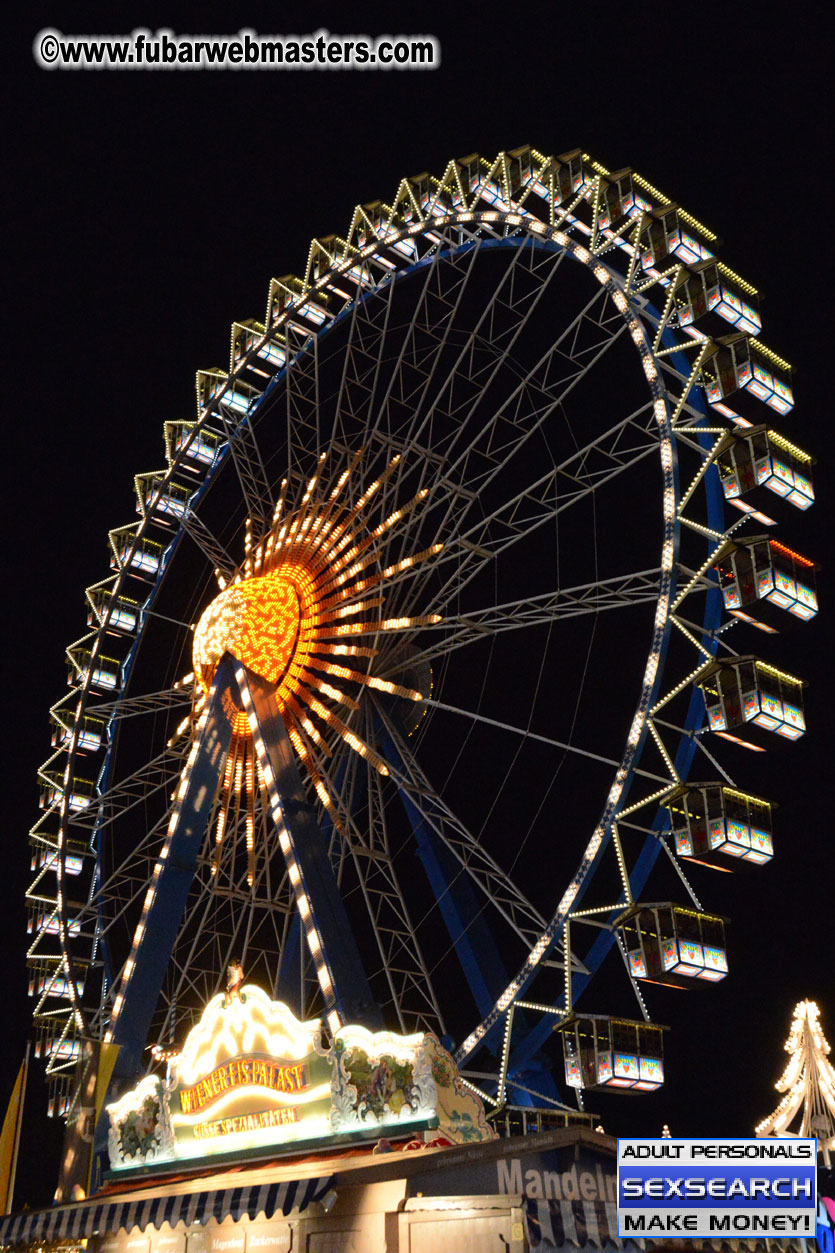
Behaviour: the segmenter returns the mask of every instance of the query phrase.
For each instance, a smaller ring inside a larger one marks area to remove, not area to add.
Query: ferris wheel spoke
[[[159,713],[181,706],[192,704],[192,691],[179,681],[171,687],[160,691],[131,697],[126,696],[114,701],[96,703],[90,705],[90,711],[98,717],[103,717],[115,721],[148,713]]]
[[[175,1014],[179,1026],[190,1003],[198,1004],[209,999],[204,982],[204,970],[199,964],[189,968],[186,964],[171,962],[178,976],[175,986],[175,991],[167,997],[168,1003],[162,1023],[161,1028],[157,1033],[157,1043],[163,1043],[167,1034],[171,1037]]]
[[[551,282],[564,260],[564,254],[548,258],[545,277],[525,289],[520,277],[525,268],[536,266],[537,253],[518,247],[494,288],[474,328],[449,366],[434,398],[425,406],[445,351],[452,337],[458,310],[480,249],[478,242],[465,256],[466,271],[453,306],[447,298],[445,310],[430,309],[421,329],[428,338],[437,340],[429,356],[429,369],[425,371],[423,382],[410,396],[398,395],[397,399],[411,408],[410,423],[401,436],[404,450],[419,446],[438,411],[447,412],[461,423],[459,432],[446,451],[445,462],[454,454],[455,438],[460,439],[476,404],[509,360],[514,347],[526,329],[530,317],[545,296]],[[509,330],[496,337],[490,335],[500,304],[512,316]],[[476,395],[467,415],[461,420],[459,411],[464,402],[452,400],[456,388],[463,386]],[[385,427],[389,401],[400,373],[394,370],[377,426]],[[423,463],[419,486],[425,486],[432,465]],[[417,316],[413,320],[401,358],[414,338]],[[483,364],[476,364],[477,353],[485,357]],[[443,326],[443,334],[437,335],[438,326]]]
[[[231,951],[239,946],[240,931],[250,922],[249,911],[241,907],[232,914],[231,931],[227,924],[222,933],[216,925],[217,898],[213,896],[209,883],[186,911],[181,928],[181,935],[192,935],[191,942],[184,953],[173,950],[169,970],[169,983],[173,981],[173,988],[169,995],[170,1003],[184,1004],[184,993],[189,990],[204,1000],[208,998],[200,984],[207,975],[216,982],[231,960]],[[224,937],[227,951],[225,956],[215,952],[219,935]],[[170,1025],[167,1016],[162,1025],[161,1036],[166,1032]],[[170,977],[172,965],[177,977],[172,981]],[[202,959],[208,954],[208,961]]]
[[[357,439],[361,448],[368,433],[368,408],[395,292],[395,284],[390,282],[381,291],[355,301],[352,309],[349,333],[335,406],[334,436],[343,439],[348,447]],[[424,288],[431,280],[431,264],[423,273]]]
[[[157,857],[169,818],[167,813],[150,828],[142,839],[128,851],[121,861],[111,869],[102,881],[91,880],[87,901],[79,911],[79,920],[83,926],[88,919],[96,929],[96,934],[105,935],[111,919],[115,919],[113,904],[119,905],[118,912],[119,917],[125,912],[125,891],[132,897],[136,884],[136,891],[147,886],[148,875]]]
[[[304,994],[303,983],[304,947],[300,939],[297,948],[290,942],[293,926],[301,923],[296,914],[294,897],[289,880],[283,891],[283,901],[286,908],[280,929],[278,915],[273,915],[271,919],[273,929],[272,950],[276,955],[271,985],[272,997],[298,1006],[300,1017],[307,1017],[307,999]]]
[[[345,869],[350,857],[350,850],[353,844],[366,847],[368,838],[365,816],[368,801],[365,786],[363,760],[343,743],[335,749],[333,756],[329,760],[316,753],[317,765],[343,829],[339,830],[336,824],[332,824],[331,839],[329,843],[329,853],[339,885],[343,885]],[[315,746],[311,745],[311,751],[315,753]]]
[[[504,472],[509,461],[518,450],[528,437],[527,430],[521,441],[516,428],[518,424],[518,413],[513,415],[515,421],[510,425],[514,433],[509,447],[503,450],[504,454],[500,459],[492,455],[494,466],[489,475],[490,481],[498,474]],[[589,309],[596,303],[602,300],[601,292],[597,291],[589,303],[577,316],[569,327],[557,341],[557,350],[565,338],[571,333],[576,341],[577,328],[582,319],[588,316]],[[573,501],[584,498],[588,493],[589,488],[596,486],[594,472],[585,474],[587,483],[585,491],[576,490],[569,500],[564,502],[564,507]],[[575,472],[572,477],[576,484],[577,480],[583,481],[585,464],[578,453],[572,460],[581,464],[573,466]],[[527,377],[519,386],[522,387],[533,378],[538,368],[542,368],[542,362],[548,360],[555,350],[551,349],[529,373]],[[612,432],[606,432],[593,446],[599,447],[603,453],[610,453],[610,463],[612,455],[617,455],[615,449],[604,449],[603,445],[607,436],[612,436]],[[478,538],[465,537],[464,543],[472,553],[472,546],[477,549],[484,548],[484,544],[478,542]],[[607,334],[602,341],[602,345],[598,350],[595,360],[611,345],[613,338],[612,334]],[[583,376],[594,362],[584,364],[583,368],[576,371],[574,379],[569,381],[569,387],[579,378]],[[454,500],[455,492],[449,488],[448,482],[447,489],[451,497],[451,501],[448,507],[447,517],[451,513],[453,505],[462,503]],[[456,548],[449,552],[447,560],[457,562],[460,558],[460,549]],[[555,396],[551,396],[551,404],[559,404],[566,393],[565,388]],[[534,430],[548,414],[551,409],[547,409],[539,418],[539,422],[534,423]],[[596,476],[598,481],[611,476],[598,471]],[[615,434],[612,442],[616,446],[620,433],[615,428]],[[656,445],[654,440],[647,448],[647,453],[651,451]],[[466,504],[470,503],[475,495],[470,491]],[[413,440],[420,432],[413,429],[411,434]],[[392,489],[398,484],[395,478],[392,482]],[[460,519],[461,511],[459,507],[456,511]],[[548,516],[546,512],[540,514],[541,518]],[[521,388],[517,388],[514,395],[518,395]],[[516,505],[517,511],[521,504],[517,501]],[[427,473],[428,468],[424,467],[423,474]],[[482,534],[486,528],[482,525],[481,529]],[[547,512],[549,505],[547,501],[545,507]],[[567,474],[568,466],[563,467]],[[450,376],[454,375],[454,370],[450,372]],[[444,387],[449,385],[448,379]],[[510,343],[506,346],[509,350]],[[472,415],[472,408],[469,416]]]
[[[254,526],[256,541],[268,529],[271,522],[274,502],[273,494],[253,428],[253,422],[250,416],[243,417],[222,400],[218,410],[238,478],[242,494],[247,506],[248,514]]]
[[[432,1030],[444,1030],[443,1018],[396,870],[395,853],[390,844],[387,811],[380,774],[367,761],[350,752],[345,760],[326,760],[309,744],[319,776],[330,794],[333,806],[339,809],[342,831],[331,859],[347,906],[352,906],[352,895],[361,894],[379,955],[379,969],[370,973],[387,981],[390,1003],[397,1014],[402,1030],[416,1029],[420,1023]],[[366,743],[376,743],[371,716],[365,713],[362,730]],[[359,887],[347,891],[346,864],[350,859]]]
[[[382,664],[380,674],[388,679],[405,667],[431,661],[503,632],[554,624],[580,616],[657,602],[660,578],[660,567],[542,594],[442,618],[440,623],[423,626],[421,636],[436,637],[436,641],[408,654],[408,660],[402,659],[388,668]]]
[[[201,972],[215,989],[222,973],[233,957],[245,954],[248,939],[258,923],[253,905],[253,894],[238,893],[232,894],[218,893],[211,880],[209,865],[204,865],[196,887],[198,892],[184,918],[181,934],[192,938],[183,952],[178,945],[172,956],[173,963],[181,971],[180,980],[181,985],[186,971]],[[269,909],[265,901],[261,901],[258,916],[279,913],[286,918],[287,908],[282,909],[277,901],[273,902],[273,909]],[[182,999],[182,988],[174,987],[173,999]]]
[[[480,424],[477,437],[472,430],[475,411],[481,403],[488,383],[472,368],[461,371],[461,362],[472,356],[473,338],[469,337],[461,353],[449,369],[439,391],[419,425],[414,414],[406,431],[398,431],[402,448],[406,450],[420,447],[419,440],[428,434],[433,447],[443,446],[444,480],[447,484],[455,471],[460,479],[468,469],[472,471],[473,457],[482,452],[492,466],[505,465],[508,454],[497,445],[497,431],[506,431],[513,451],[517,451],[541,424],[541,420],[528,430],[522,420],[520,405],[528,390],[535,390],[537,375],[543,375],[538,391],[554,405],[585,374],[593,363],[582,358],[591,348],[577,346],[577,332],[594,306],[604,302],[599,289],[543,356],[528,372],[497,412]],[[516,329],[498,354],[493,349],[488,379],[492,380],[508,359],[512,347],[527,324],[532,309],[526,308],[524,316],[517,319]],[[548,378],[553,364],[560,355],[565,356],[574,371],[560,394],[554,394],[554,382]],[[434,425],[440,412],[451,418],[456,431],[448,447],[434,435]],[[608,332],[593,345],[597,360],[623,331],[620,323],[614,333]],[[420,483],[425,484],[429,473],[437,474],[437,455],[424,461],[420,469]],[[563,258],[553,258],[550,272],[534,299],[537,303]],[[397,424],[387,423],[382,414],[377,421],[377,430],[393,434]],[[454,387],[466,387],[469,396],[462,400],[455,395]],[[404,459],[399,471],[403,476],[410,471],[409,457]],[[392,494],[400,481],[396,476],[388,486]],[[454,456],[456,443],[462,444],[461,450]],[[448,318],[444,335],[449,336],[450,328]],[[569,344],[569,353],[562,352],[566,340]],[[599,321],[591,319],[592,324],[600,330]],[[498,289],[494,293],[491,311],[498,294]],[[418,409],[412,398],[411,409]],[[485,481],[492,481],[493,471]],[[446,395],[448,404],[441,403]],[[476,477],[474,487],[480,486]]]
[[[657,451],[657,437],[640,421],[652,413],[652,404],[646,403],[586,443],[486,514],[472,518],[477,499],[460,499],[451,492],[455,507],[449,506],[442,524],[436,526],[433,536],[445,544],[442,552],[433,559],[433,569],[450,568],[450,574],[433,595],[433,607],[441,613],[485,565],[520,541],[529,537],[537,527],[553,521],[568,510],[588,499],[621,474],[629,471]],[[406,583],[402,592],[397,587],[394,603],[398,614],[405,616],[410,613],[420,592],[419,586]],[[638,442],[624,445],[629,432],[638,434]]]
[[[437,709],[463,717],[471,721],[505,731],[523,738],[540,743],[596,761],[608,766],[620,767],[620,761],[582,748],[569,742],[559,741],[532,731],[528,728],[518,726],[488,717],[457,705],[449,704],[428,696],[423,702],[429,709]],[[662,783],[669,784],[669,776],[660,776],[638,768],[635,774]]]
[[[395,1001],[401,1021],[408,1011],[412,1030],[422,1025],[442,1035],[446,1033],[444,1018],[429,969],[398,876],[388,826],[388,807],[384,794],[385,784],[379,773],[366,766],[369,806],[369,830],[375,832],[376,838],[385,855],[382,859],[368,858],[368,868],[376,882],[369,879],[368,889],[379,893],[380,905],[376,924],[386,938],[384,968],[400,981],[393,989]],[[374,713],[369,705],[365,715],[367,737],[376,742]]]
[[[452,572],[433,600],[433,609],[442,614],[450,601],[457,597],[487,563],[508,552],[523,539],[527,539],[537,530],[591,497],[605,485],[657,452],[657,444],[651,443],[637,449],[611,469],[573,476],[575,485],[573,490],[557,495],[560,468],[550,471],[523,493],[519,494],[446,545],[438,563],[453,566]]]
[[[81,913],[79,923],[83,934],[85,923],[89,924],[92,933],[97,941],[107,943],[116,928],[125,925],[133,915],[147,890],[148,876],[121,874],[111,878],[108,882],[107,887],[97,892],[90,902]]]
[[[604,303],[600,290],[596,291],[525,374],[486,422],[478,424],[478,433],[474,431],[475,415],[502,367],[507,364],[512,350],[529,323],[531,312],[548,289],[545,281],[531,306],[516,320],[513,332],[498,352],[491,342],[492,362],[480,371],[473,371],[474,351],[481,345],[477,335],[470,338],[449,370],[437,397],[428,408],[420,424],[411,426],[409,440],[422,440],[436,414],[442,413],[454,421],[454,432],[444,449],[448,476],[455,475],[461,481],[466,479],[479,451],[492,458],[500,453],[499,436],[504,433],[516,445],[518,432],[514,430],[514,419],[519,420],[519,401],[532,389],[542,399],[553,399],[554,381],[548,378],[561,356],[569,365],[569,379],[562,376],[557,384],[562,387],[589,368],[589,364],[576,358],[577,334],[595,306]],[[563,258],[554,258],[548,278],[552,278],[558,270]],[[604,351],[611,343],[611,335],[605,337]],[[474,488],[479,485],[479,472],[475,471]],[[489,309],[491,318],[496,308],[492,302]],[[469,362],[470,369],[461,369],[465,362]],[[465,392],[460,399],[455,390]]]
[[[461,251],[452,250],[446,255],[439,247],[409,282],[421,284],[405,339],[378,414],[373,404],[385,348],[391,308],[400,276],[387,282],[372,295],[356,302],[353,309],[350,336],[336,407],[338,430],[344,430],[346,418],[355,423],[361,416],[364,427],[363,440],[373,444],[382,442],[398,453],[405,451],[413,445],[415,415],[411,410],[421,397],[455,325],[455,317],[481,249],[481,240],[474,239],[472,248]],[[395,381],[399,384],[398,400],[410,413],[406,426],[389,422]],[[403,393],[403,368],[407,360],[410,372],[418,379],[417,386],[408,396]],[[420,335],[425,338],[426,347],[417,346]],[[391,493],[390,487],[380,498],[385,502]],[[352,381],[358,394],[356,398],[351,393]]]
[[[452,603],[458,603],[463,590],[485,567],[529,537],[542,526],[553,523],[555,518],[592,496],[599,487],[620,475],[657,450],[650,444],[634,455],[631,461],[601,476],[594,482],[562,496],[559,504],[549,503],[555,475],[550,473],[537,485],[540,492],[539,501],[532,492],[508,504],[490,519],[479,523],[469,534],[449,543],[432,564],[437,569],[450,568],[451,574],[432,597],[432,608],[446,621],[445,612]],[[401,586],[395,585],[392,601],[393,612],[403,617],[410,616],[420,592],[413,580],[404,580]],[[427,628],[414,629],[413,635]],[[491,526],[497,533],[490,535]],[[521,515],[523,505],[527,512]]]
[[[333,423],[329,446],[341,449],[343,453],[365,451],[374,427],[370,414],[370,404],[385,344],[391,309],[396,289],[395,282],[388,282],[353,303],[335,401]],[[433,263],[422,270],[424,292],[432,279]],[[298,444],[294,430],[289,430],[288,438]]]
[[[91,805],[73,816],[69,826],[93,829],[99,831],[111,824],[137,805],[144,803],[162,789],[171,786],[182,768],[185,744],[175,748],[167,748],[155,758],[112,786],[104,793],[95,806]]]
[[[302,437],[307,454],[318,457],[322,446],[322,435],[320,427],[319,379],[322,348],[318,336],[298,336],[300,351],[289,352],[285,370],[283,387],[284,409],[283,419],[286,433],[287,458],[286,473],[289,478],[295,473],[303,477],[308,473],[309,467],[303,464],[300,457],[293,455],[301,450]],[[290,340],[295,337],[291,329]]]
[[[478,889],[485,901],[501,915],[528,947],[544,926],[543,917],[483,846],[481,842],[453,812],[432,786],[407,744],[380,702],[376,702],[379,715],[398,760],[389,762],[389,769],[398,786],[453,855],[460,867]]]
[[[480,243],[476,244],[450,267],[441,264],[441,253],[436,253],[426,270],[425,277],[412,318],[379,406],[375,404],[385,346],[385,335],[380,337],[366,416],[365,441],[369,440],[376,428],[388,429],[393,400],[411,412],[408,426],[400,431],[400,437],[408,448],[417,425],[419,407],[434,375],[480,253]],[[396,286],[392,281],[388,290],[387,324]],[[419,347],[419,336],[423,336],[429,347]],[[444,326],[443,334],[438,336],[438,326]],[[389,488],[383,500],[394,490]]]
[[[216,571],[221,574],[227,583],[233,576],[236,568],[236,563],[202,518],[189,506],[182,518],[182,526]]]
[[[505,400],[473,429],[476,414],[484,402],[484,387],[473,387],[475,394],[466,412],[449,407],[449,415],[459,426],[454,440],[464,445],[454,460],[448,451],[446,467],[440,483],[450,494],[441,531],[460,510],[471,505],[485,489],[506,472],[512,460],[625,332],[622,325],[604,334],[579,356],[576,341],[578,331],[596,305],[604,303],[601,291],[597,291],[556,340],[527,372]],[[555,368],[561,359],[568,363],[559,370]],[[568,352],[562,351],[566,340],[570,340]],[[463,494],[458,485],[465,482],[467,487]],[[486,459],[488,468],[481,469]],[[590,320],[599,329],[598,321]],[[432,412],[440,407],[435,403]]]
[[[143,874],[143,867],[138,865],[133,873],[123,872],[113,876],[108,882],[107,887],[99,890],[79,913],[77,921],[82,929],[89,924],[98,939],[107,940],[110,932],[131,914],[147,885],[148,874]]]

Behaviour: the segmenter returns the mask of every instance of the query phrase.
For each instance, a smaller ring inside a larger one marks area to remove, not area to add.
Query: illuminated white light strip
[[[341,624],[326,631],[321,632],[325,639],[348,635],[375,634],[382,631],[403,630],[414,626],[433,625],[439,623],[442,619],[441,615],[431,614],[412,617],[404,617],[353,624]]]
[[[727,532],[720,532],[696,522],[693,520],[685,517],[681,517],[680,522],[690,529],[711,539],[721,542],[725,540],[727,536]]]
[[[705,662],[694,670],[688,675],[674,688],[669,692],[654,705],[650,713],[653,717],[658,712],[676,696],[688,686],[693,683],[699,678],[710,663]],[[625,813],[630,811],[622,811]]]
[[[515,1007],[511,1006],[507,1014],[501,1056],[497,1094],[500,1104],[505,1104],[507,1095],[506,1084],[510,1041]]]
[[[255,840],[254,817],[254,756],[251,750],[246,754],[246,791],[247,801],[246,824],[247,872],[248,885],[252,887],[254,882],[255,866]]]
[[[650,732],[663,758],[666,765],[669,770],[674,783],[680,783],[680,778],[652,718],[648,718],[647,722]]]
[[[561,1019],[565,1018],[569,1016],[562,1007],[533,1002],[518,999],[515,1003],[516,1008],[545,1013],[553,1015]]]
[[[722,432],[716,440],[710,450],[704,458],[703,463],[681,498],[679,505],[679,514],[684,509],[709,468],[714,462],[720,447],[724,441],[725,432]],[[704,428],[697,428],[700,434],[704,434]]]
[[[684,408],[690,393],[701,371],[702,366],[709,350],[710,340],[705,340],[700,349],[672,416],[672,425],[674,429]]]
[[[326,1005],[326,1018],[332,1032],[343,1024],[342,1014],[336,1001],[336,994],[326,952],[311,908],[302,873],[297,861],[290,833],[285,822],[281,798],[255,712],[244,669],[240,664],[236,663],[235,670],[243,705],[249,724],[260,768],[268,790],[271,814],[278,833],[279,841],[291,881],[308,948],[312,956],[319,984]]]
[[[566,1010],[570,1012],[572,1008],[572,981],[571,958],[570,927],[570,915],[565,921],[563,934],[564,940],[564,998]]]
[[[473,1083],[459,1075],[459,1080],[462,1085],[470,1090],[478,1096],[485,1102],[496,1108],[500,1108],[500,1102],[493,1097],[487,1094]]]
[[[643,799],[624,809],[618,811],[617,816],[619,820],[631,814],[669,794],[670,788],[667,786],[660,789]],[[654,714],[658,706],[656,706],[650,712]]]
[[[307,661],[306,666],[325,670],[335,677],[367,686],[391,694],[398,695],[416,702],[426,699],[422,693],[385,680],[378,679],[369,675],[311,657]]]
[[[617,823],[613,821],[612,828],[612,837],[627,903],[631,905],[633,901],[630,883],[618,830]]]
[[[713,654],[702,644],[697,639],[677,616],[673,611],[671,614],[671,620],[676,627],[681,631],[698,652],[699,652],[709,661],[713,661]]]
[[[686,597],[715,562],[721,546],[720,544],[709,555],[704,562],[695,573],[684,589],[677,597],[672,607],[673,611],[677,610]],[[730,537],[727,531],[722,537],[723,541]]]

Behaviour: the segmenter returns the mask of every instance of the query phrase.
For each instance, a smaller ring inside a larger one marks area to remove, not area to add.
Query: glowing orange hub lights
[[[302,589],[296,584],[291,572],[283,568],[270,574],[251,578],[222,591],[203,614],[195,634],[193,653],[195,673],[204,690],[208,692],[217,662],[227,650],[251,670],[273,684],[280,684],[295,653],[302,623],[308,616],[309,606],[304,606]]]
[[[384,632],[401,631],[441,621],[438,615],[389,618],[382,617],[385,583],[435,555],[443,548],[440,543],[384,568],[372,569],[379,562],[378,541],[427,497],[425,489],[374,526],[363,525],[366,508],[400,461],[397,456],[349,510],[338,502],[360,459],[356,454],[329,492],[319,490],[320,473],[310,480],[297,509],[285,514],[287,483],[283,482],[271,529],[257,545],[252,544],[249,522],[245,539],[246,558],[230,584],[224,587],[200,617],[193,640],[196,713],[204,705],[217,665],[226,652],[275,687],[276,700],[292,745],[330,817],[340,829],[342,825],[315,759],[331,756],[328,737],[334,733],[384,775],[389,771],[377,754],[347,725],[364,687],[415,701],[423,700],[427,694],[375,677],[370,671],[377,648],[342,640]],[[255,870],[254,821],[255,788],[265,789],[246,716],[239,713],[219,791],[212,873],[220,869],[224,836],[231,826],[245,822],[249,885],[253,885]],[[361,669],[341,664],[344,658],[358,659]]]

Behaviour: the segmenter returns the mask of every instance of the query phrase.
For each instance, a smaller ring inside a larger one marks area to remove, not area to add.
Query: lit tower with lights
[[[817,1003],[810,1001],[801,1001],[795,1007],[790,1034],[784,1046],[791,1057],[775,1087],[783,1096],[775,1110],[755,1128],[758,1137],[785,1134],[794,1134],[806,1137],[817,1137],[826,1167],[830,1165],[830,1154],[835,1148],[835,1071],[828,1059],[830,1047],[822,1032]],[[791,1131],[790,1126],[799,1114],[801,1122]]]

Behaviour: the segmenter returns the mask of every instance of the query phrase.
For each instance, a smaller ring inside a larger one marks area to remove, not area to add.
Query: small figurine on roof
[[[235,1000],[245,1003],[245,997],[241,991],[244,978],[244,972],[239,958],[235,958],[227,968],[227,979],[226,992],[223,1003],[224,1008],[228,1008]]]

